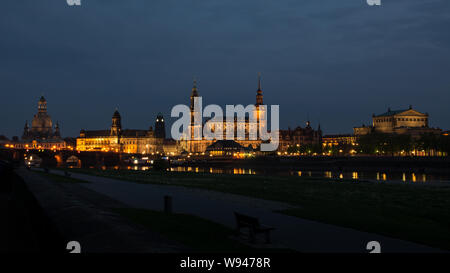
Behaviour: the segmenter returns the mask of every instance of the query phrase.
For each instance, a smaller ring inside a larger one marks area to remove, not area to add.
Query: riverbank
[[[375,183],[361,181],[347,180],[321,179],[289,176],[285,177],[275,176],[211,174],[201,173],[182,173],[118,170],[70,169],[72,171],[140,183],[170,185],[204,189],[287,203],[295,207],[290,209],[284,209],[279,212],[305,219],[361,230],[450,250],[450,235],[448,231],[450,227],[450,186],[443,185],[439,186],[430,185]]]
[[[267,174],[289,171],[305,170],[316,171],[334,171],[351,172],[355,171],[370,172],[407,172],[450,175],[450,157],[401,157],[379,156],[357,156],[351,157],[347,156],[343,157],[315,156],[302,156],[298,157],[292,156],[277,156],[275,157],[257,157],[250,159],[239,160],[229,159],[211,159],[205,160],[200,157],[187,161],[181,166],[228,168],[251,168],[257,170],[266,171]]]

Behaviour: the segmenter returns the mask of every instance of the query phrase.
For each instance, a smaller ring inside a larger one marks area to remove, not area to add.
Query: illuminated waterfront
[[[317,178],[325,178],[339,180],[369,181],[404,182],[422,183],[427,182],[450,182],[450,175],[446,174],[430,174],[410,172],[364,171],[312,171],[308,170],[288,171],[282,171],[266,170],[247,168],[209,167],[176,166],[178,167],[170,167],[168,170],[172,172],[189,172],[200,173],[223,174],[246,175],[270,175],[295,176]],[[149,167],[141,167],[136,166],[127,168],[131,170],[149,170]]]

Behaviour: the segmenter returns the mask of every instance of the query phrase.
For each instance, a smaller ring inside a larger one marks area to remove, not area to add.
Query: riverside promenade
[[[115,213],[111,212],[111,208],[129,207],[125,204],[84,187],[79,183],[56,183],[49,178],[23,168],[14,170],[21,181],[15,181],[12,200],[28,199],[18,205],[26,210],[23,217],[21,227],[27,227],[29,231],[16,234],[16,238],[27,236],[29,243],[13,250],[17,252],[25,252],[66,253],[67,243],[73,241],[81,243],[81,253],[177,253],[189,251],[188,248],[128,220]],[[33,248],[28,247],[33,242]]]
[[[369,233],[308,220],[277,213],[276,211],[291,207],[286,204],[219,192],[175,186],[142,184],[108,178],[77,173],[71,173],[71,177],[90,182],[79,185],[96,192],[131,207],[163,211],[163,202],[164,196],[168,195],[173,198],[173,212],[195,215],[222,224],[231,228],[235,227],[234,211],[258,217],[262,223],[277,228],[273,233],[273,246],[293,249],[302,252],[325,253],[329,252],[338,253],[367,253],[366,245],[370,241],[378,241],[381,245],[381,252],[419,252],[423,253],[436,252],[441,252],[440,250],[414,243]],[[62,171],[52,171],[52,173],[63,175]]]

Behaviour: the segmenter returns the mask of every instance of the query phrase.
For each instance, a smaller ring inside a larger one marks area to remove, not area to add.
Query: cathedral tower
[[[194,79],[193,84],[193,86],[190,98],[190,108],[192,113],[194,110],[194,99],[195,97],[199,97],[198,91],[197,88],[197,83],[196,79]]]
[[[195,136],[201,138],[202,132],[202,124],[198,124],[195,124],[195,116],[199,116],[197,117],[201,119],[200,112],[195,111],[195,98],[200,98],[197,88],[197,83],[196,79],[194,79],[193,86],[190,98],[190,112],[191,118],[190,131],[191,139],[194,139]],[[200,119],[200,123],[201,123],[201,120]]]
[[[256,102],[255,106],[256,106],[255,117],[257,122],[256,123],[256,129],[258,133],[258,138],[260,138],[259,127],[263,130],[267,129],[266,128],[267,123],[265,120],[266,116],[265,111],[268,110],[261,107],[259,107],[263,105],[263,96],[261,86],[261,73],[258,73],[258,86],[256,98]]]

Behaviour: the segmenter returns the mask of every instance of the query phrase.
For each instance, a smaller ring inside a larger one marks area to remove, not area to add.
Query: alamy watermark
[[[192,109],[186,105],[180,104],[173,107],[171,113],[171,117],[179,118],[172,124],[171,131],[171,135],[173,139],[178,140],[255,140],[261,140],[260,151],[274,151],[278,149],[279,141],[279,105],[271,105],[270,110],[270,122],[271,130],[268,130],[267,116],[268,108],[266,105],[248,105],[244,107],[243,105],[226,105],[226,116],[220,105],[207,105],[203,110],[202,101],[202,97],[195,97],[193,103]],[[203,123],[203,118],[209,118],[208,122]]]
[[[81,0],[66,0],[66,3],[70,6],[81,6]]]
[[[381,0],[366,0],[368,5],[373,6],[380,6],[381,4]]]

